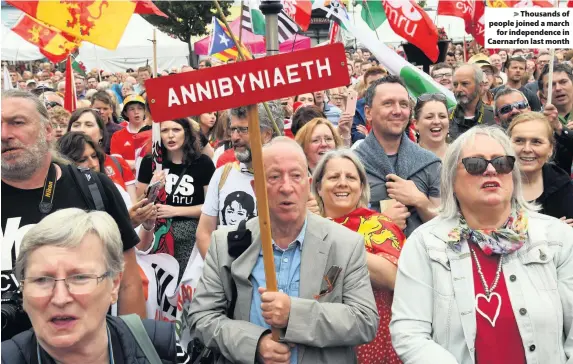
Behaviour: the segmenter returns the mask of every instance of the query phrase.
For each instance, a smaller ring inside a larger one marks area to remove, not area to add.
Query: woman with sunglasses
[[[510,124],[507,131],[518,159],[523,179],[523,192],[525,199],[539,204],[543,209],[539,212],[564,220],[568,225],[573,226],[573,187],[570,176],[558,166],[550,162],[555,148],[555,141],[553,135],[553,129],[549,121],[543,114],[535,112],[529,112],[516,116]]]
[[[423,148],[432,152],[441,159],[444,157],[448,146],[446,142],[449,130],[449,124],[448,113],[445,95],[438,93],[432,94],[426,93],[417,98],[417,102],[414,108],[414,116],[413,123],[414,127],[417,132],[417,140],[419,145]]]
[[[510,363],[566,363],[573,353],[573,286],[573,229],[557,219],[534,212],[537,207],[524,200],[520,172],[515,166],[516,157],[510,141],[501,128],[494,126],[476,126],[461,135],[449,147],[443,162],[441,181],[441,203],[439,216],[412,232],[402,251],[395,286],[390,329],[394,349],[405,363],[495,364]]]

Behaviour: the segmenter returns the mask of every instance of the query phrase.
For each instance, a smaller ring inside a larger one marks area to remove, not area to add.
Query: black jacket
[[[546,163],[542,168],[543,186],[544,188],[543,193],[534,201],[542,206],[541,213],[557,218],[565,216],[568,218],[573,218],[573,184],[571,180],[570,175],[554,164],[550,163]]]
[[[111,336],[115,363],[118,364],[150,364],[125,323],[120,318],[116,317],[108,316],[107,321]],[[2,364],[38,364],[37,355],[37,341],[33,330],[29,330],[15,336],[12,339],[2,342],[1,349],[2,354],[1,359]],[[142,320],[145,328],[159,356],[162,360],[163,364],[175,364],[177,361],[177,354],[174,324],[162,321],[146,320]],[[44,350],[40,349],[42,364],[53,364],[54,362]]]
[[[448,110],[450,123],[449,130],[449,135],[451,140],[454,140],[472,127],[477,125],[481,116],[481,120],[480,124],[493,125],[495,124],[494,111],[492,107],[488,105],[483,105],[481,99],[477,104],[474,118],[471,120],[465,119],[464,111],[459,104],[455,108],[451,108]],[[483,118],[481,114],[482,104],[483,106]]]

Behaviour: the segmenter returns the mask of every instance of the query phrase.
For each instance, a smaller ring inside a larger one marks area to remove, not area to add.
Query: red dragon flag
[[[64,108],[71,113],[75,111],[77,103],[73,73],[73,61],[71,57],[72,56],[68,56],[66,64],[65,77],[65,89]]]
[[[137,5],[135,1],[91,0],[63,0],[57,1],[49,0],[22,1],[18,0],[7,0],[6,2],[38,20],[48,24],[59,30],[89,42],[112,50],[116,48],[131,17]]]
[[[42,54],[52,62],[58,63],[66,59],[69,54],[74,52],[81,45],[81,40],[38,21],[25,14],[23,15],[12,29],[17,34],[30,43],[36,45]]]
[[[394,32],[424,52],[427,57],[435,63],[439,57],[438,40],[438,32],[436,26],[426,12],[413,0],[384,0],[383,3],[386,16],[390,26]]]

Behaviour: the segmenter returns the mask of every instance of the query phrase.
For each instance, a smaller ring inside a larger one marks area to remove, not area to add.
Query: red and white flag
[[[413,0],[408,1],[396,0],[385,0],[383,3],[386,16],[390,26],[394,32],[424,52],[427,57],[435,63],[439,57],[438,40],[438,32],[436,27],[432,20],[424,10]]]

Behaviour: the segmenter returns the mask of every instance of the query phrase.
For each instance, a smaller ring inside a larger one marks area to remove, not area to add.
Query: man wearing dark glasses
[[[511,88],[506,88],[498,92],[495,97],[494,102],[496,121],[506,130],[514,117],[525,112],[531,111],[531,109],[524,94],[519,90]]]
[[[477,65],[464,64],[456,70],[454,74],[453,91],[458,103],[456,107],[449,110],[450,129],[449,130],[450,137],[454,139],[476,125],[482,124],[491,125],[495,123],[494,112],[492,107],[482,102],[481,95],[481,87],[484,77],[483,70]]]

